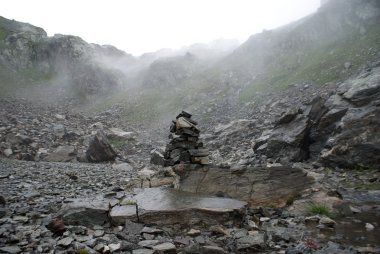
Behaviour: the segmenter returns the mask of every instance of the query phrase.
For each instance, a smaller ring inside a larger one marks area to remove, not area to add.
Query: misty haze
[[[92,1],[70,1],[52,4],[48,1],[5,0],[0,15],[0,253],[120,253],[143,254],[198,253],[205,254],[248,253],[380,253],[380,0],[210,1]]]

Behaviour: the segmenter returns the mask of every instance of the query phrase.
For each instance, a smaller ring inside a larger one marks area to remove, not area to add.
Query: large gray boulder
[[[251,205],[274,205],[272,204],[284,205],[288,200],[304,190],[310,187],[313,182],[312,178],[307,176],[305,172],[298,168],[283,166],[275,166],[271,167],[259,167],[235,169],[229,169],[213,167],[200,167],[191,169],[187,168],[182,169],[178,167],[174,170],[182,177],[180,179],[179,188],[184,191],[202,194],[222,196],[234,198],[246,201]]]
[[[231,220],[233,214],[236,223],[241,223],[244,217],[247,203],[245,202],[230,198],[208,197],[198,194],[185,192],[178,190],[166,188],[149,188],[147,189],[143,189],[134,196],[138,206],[139,212],[138,216],[140,221],[146,224],[169,225],[179,224],[186,225],[202,224],[213,225],[224,224]]]
[[[86,225],[84,226],[102,225],[110,220],[108,218],[109,206],[109,200],[80,199],[76,199],[71,202],[64,205],[60,210],[59,215],[63,221],[67,225]]]
[[[305,149],[307,145],[307,136],[309,131],[310,125],[309,119],[303,115],[298,115],[293,121],[279,125],[278,127],[274,129],[268,140],[267,146],[266,155],[271,158],[279,158],[277,157],[286,158],[290,161],[300,161],[307,158],[307,150]]]
[[[368,74],[364,74],[358,78],[348,81],[348,85],[343,85],[341,89],[343,92],[345,87],[349,89],[345,92],[344,92],[342,96],[351,103],[357,106],[362,106],[371,103],[374,99],[379,98],[380,94],[380,76],[379,67],[372,72],[372,73]]]
[[[117,155],[115,151],[109,142],[106,136],[103,131],[98,131],[94,136],[90,142],[86,154],[88,161],[93,162],[113,161],[116,157]]]
[[[291,161],[300,161],[308,159],[321,161],[325,166],[348,168],[362,167],[367,168],[378,168],[380,164],[380,82],[380,67],[375,65],[375,68],[365,71],[358,76],[350,79],[340,85],[333,94],[329,96],[326,100],[318,96],[313,99],[309,104],[302,107],[302,112],[294,116],[297,112],[292,110],[280,117],[274,129],[270,131],[263,132],[262,137],[258,139],[253,147],[258,154],[264,153],[267,157],[272,158]]]
[[[348,110],[346,114],[339,123],[339,132],[328,140],[326,147],[322,152],[320,158],[321,162],[327,165],[352,168],[353,167],[361,167],[378,168],[380,164],[380,107],[368,107],[366,108],[352,108]]]
[[[320,151],[320,161],[328,166],[350,168],[360,167],[369,168],[378,168],[380,164],[380,100],[380,66],[368,71],[364,72],[357,77],[349,80],[339,86],[337,93],[328,99],[330,109],[322,118],[317,128],[319,135],[325,138],[325,143],[323,147]]]

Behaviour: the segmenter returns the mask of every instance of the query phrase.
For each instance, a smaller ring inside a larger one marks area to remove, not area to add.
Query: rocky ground
[[[110,213],[108,218],[103,212],[120,203],[133,192],[130,188],[135,186],[136,176],[152,173],[163,179],[169,175],[158,171],[138,170],[125,163],[115,164],[54,163],[48,162],[27,162],[2,159],[0,168],[1,188],[0,251],[6,253],[175,253],[359,253],[376,253],[380,250],[378,240],[375,236],[379,234],[380,192],[367,190],[379,181],[379,172],[333,172],[322,169],[304,171],[313,176],[316,182],[301,193],[297,199],[289,201],[287,206],[281,208],[272,206],[249,208],[243,211],[243,217],[236,221],[236,215],[217,223],[203,224],[196,221],[203,217],[196,215],[174,223],[156,212],[156,223],[145,223],[127,220],[114,224],[118,214]],[[306,206],[310,206],[311,202],[319,203],[333,207],[330,211],[336,215],[313,215],[300,212]],[[93,209],[79,209],[74,205],[77,200],[92,200],[87,206],[82,204],[82,208],[91,205]],[[98,200],[110,200],[106,207],[96,205]],[[59,214],[63,220],[53,220]],[[342,186],[337,189],[330,186],[337,186],[338,182]]]
[[[379,253],[380,245],[377,237],[380,233],[380,185],[378,148],[379,136],[379,81],[380,61],[375,61],[370,67],[346,82],[318,88],[303,84],[295,86],[280,94],[267,94],[241,112],[247,119],[236,119],[232,113],[229,123],[214,121],[199,126],[206,131],[201,137],[211,152],[212,165],[202,168],[180,166],[165,168],[148,164],[151,150],[165,144],[166,129],[161,126],[150,131],[149,124],[132,127],[121,118],[118,107],[96,114],[83,114],[73,110],[72,105],[45,105],[19,98],[0,98],[0,153],[0,252],[9,253],[261,253]],[[292,102],[296,93],[299,100]],[[186,193],[174,189],[190,191]]]
[[[97,131],[101,131],[105,133],[118,156],[119,160],[128,160],[133,163],[139,164],[146,156],[138,156],[137,153],[144,153],[149,154],[151,147],[150,142],[146,142],[146,136],[140,134],[138,141],[136,138],[140,133],[130,126],[126,127],[126,123],[118,120],[117,109],[104,112],[97,114],[88,114],[78,113],[73,105],[69,103],[56,105],[52,104],[40,103],[23,98],[0,98],[0,103],[2,106],[0,110],[0,154],[8,158],[32,161],[73,162],[82,161],[87,161],[86,152],[93,137]]]

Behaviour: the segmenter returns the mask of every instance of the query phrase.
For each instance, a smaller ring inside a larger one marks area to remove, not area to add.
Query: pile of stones
[[[208,156],[209,154],[209,150],[203,147],[203,143],[199,141],[200,131],[197,127],[198,123],[192,119],[191,120],[192,115],[188,112],[182,111],[171,124],[170,129],[171,134],[169,136],[170,141],[167,145],[164,154],[162,155],[157,152],[152,155],[151,163],[156,164],[160,164],[164,166],[172,166],[176,164],[196,164],[207,165],[209,162]]]

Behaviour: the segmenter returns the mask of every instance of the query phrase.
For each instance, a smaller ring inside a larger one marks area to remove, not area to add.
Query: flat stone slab
[[[246,202],[228,198],[208,197],[201,195],[192,193],[169,188],[148,188],[146,189],[141,189],[135,190],[137,194],[134,198],[138,204],[139,210],[152,211],[174,211],[191,209],[206,210],[216,212],[228,212],[241,209],[247,204]]]
[[[170,225],[175,223],[188,224],[202,221],[211,224],[225,222],[230,219],[231,213],[244,215],[244,209],[247,204],[246,202],[228,198],[208,197],[201,195],[182,191],[168,188],[149,188],[147,189],[136,189],[134,199],[137,203],[138,207],[138,217],[141,222],[162,225]],[[239,216],[235,216],[237,220],[240,220]]]
[[[74,225],[83,225],[87,226],[98,225],[102,225],[108,221],[109,204],[109,200],[105,199],[104,200],[92,199],[74,199],[71,203],[64,204],[59,213],[63,220],[65,224]]]
[[[110,216],[111,220],[114,225],[124,225],[126,219],[132,219],[136,218],[136,205],[125,205],[121,206],[114,206],[110,212]]]
[[[313,182],[313,178],[308,176],[305,172],[298,168],[285,166],[262,167],[239,169],[224,169],[212,166],[192,169],[185,169],[178,173],[180,174],[180,189],[184,191],[206,195],[225,195],[234,198],[246,201],[252,206],[273,204],[284,205],[290,199],[305,189],[311,186]]]
[[[210,225],[223,223],[233,221],[237,223],[242,222],[247,204],[246,202],[228,198],[208,197],[202,195],[169,188],[147,188],[145,189],[134,189],[133,197],[131,197],[131,204],[123,205],[117,205],[110,209],[110,199],[74,199],[63,206],[59,214],[62,218],[65,224],[72,225],[83,225],[87,226],[98,225],[102,225],[107,222],[111,222],[114,225],[125,225],[126,220],[148,224],[165,225],[172,225],[176,223],[191,225],[199,223],[206,223]]]

